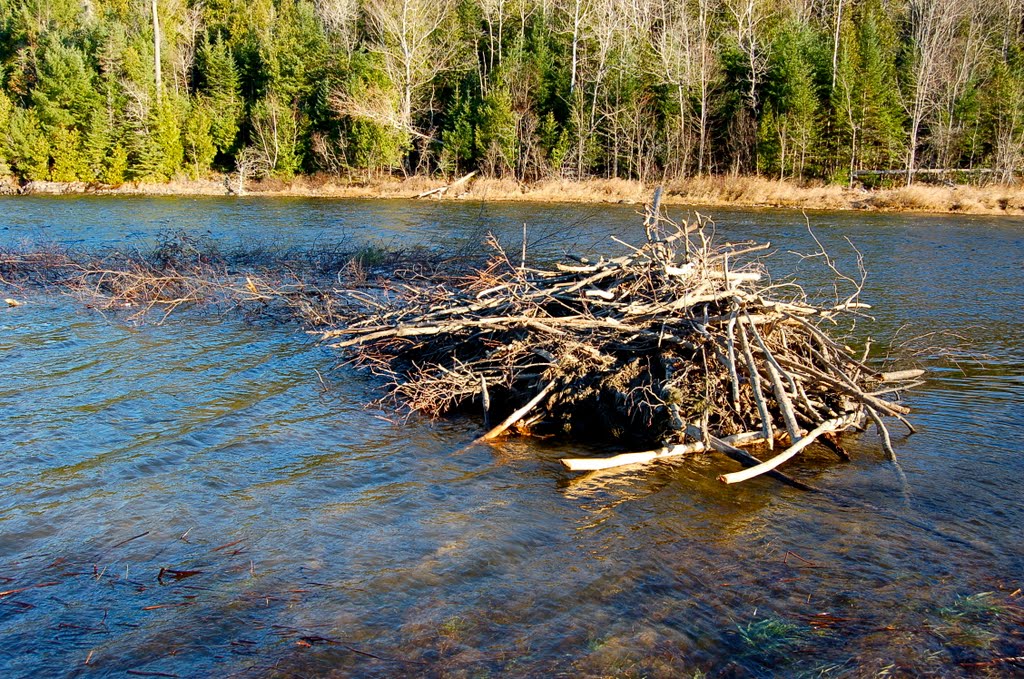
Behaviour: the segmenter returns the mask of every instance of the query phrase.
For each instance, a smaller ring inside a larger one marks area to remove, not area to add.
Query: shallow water
[[[875,337],[876,357],[906,339],[942,332],[907,345],[931,371],[928,384],[908,396],[918,434],[896,439],[899,467],[886,461],[871,434],[851,443],[852,463],[815,450],[787,464],[787,471],[824,490],[806,494],[765,479],[725,488],[714,477],[735,464],[716,455],[585,477],[563,471],[557,458],[587,450],[523,441],[462,449],[480,430],[475,420],[394,422],[364,405],[380,393],[374,379],[337,365],[339,357],[292,326],[253,325],[235,317],[172,316],[165,324],[137,326],[87,310],[70,298],[17,293],[27,304],[0,313],[0,664],[5,676],[124,676],[129,672],[182,676],[686,676],[702,671],[719,676],[860,676],[877,674],[1012,675],[1024,666],[987,661],[1024,655],[1024,548],[1020,433],[1024,424],[1024,222],[1008,219],[818,213],[809,221],[846,271],[855,263],[843,235],[857,244],[869,272],[864,294],[878,320],[859,324],[857,335]],[[93,247],[144,247],[161,230],[183,227],[227,243],[271,242],[301,248],[342,239],[474,246],[489,228],[517,248],[524,222],[536,256],[591,249],[610,235],[637,240],[635,208],[352,201],[106,198],[0,200],[0,245],[43,240]],[[768,239],[778,244],[779,277],[796,272],[814,294],[827,279],[819,262],[784,254],[815,251],[799,213],[718,210],[715,219],[722,239]]]

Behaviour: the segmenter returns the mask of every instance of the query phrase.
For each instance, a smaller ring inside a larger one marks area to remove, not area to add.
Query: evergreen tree
[[[0,130],[9,130],[11,118],[14,106],[7,94],[0,88]],[[0,133],[0,177],[6,177],[12,172],[7,157],[7,141],[2,133]]]
[[[211,111],[206,100],[193,99],[184,124],[183,139],[185,158],[185,169],[189,176],[194,179],[202,177],[209,171],[218,150],[213,133],[214,121],[217,117],[215,111]]]
[[[814,45],[814,36],[806,27],[790,21],[778,31],[773,42],[766,80],[764,110],[761,121],[761,142],[759,149],[762,155],[762,167],[784,178],[788,176],[803,177],[818,135],[818,98],[813,77],[813,68],[810,54]]]
[[[905,113],[899,99],[897,83],[897,39],[894,25],[884,13],[879,0],[869,0],[852,16],[848,15],[841,28],[837,83],[832,102],[836,112],[836,125],[847,162],[839,178],[852,181],[854,172],[860,169],[890,169],[901,161],[906,141]]]
[[[34,109],[15,107],[12,111],[7,129],[5,154],[12,168],[18,176],[29,181],[49,180],[49,168],[50,150],[49,143]]]
[[[726,171],[851,181],[859,170],[895,169],[923,162],[969,169],[983,165],[1007,180],[1021,164],[1024,71],[1019,62],[1024,38],[1011,4],[946,0],[840,0],[837,4],[763,0],[554,0],[211,0],[159,4],[162,86],[155,82],[156,53],[151,3],[66,0],[0,0],[0,170],[20,178],[120,182],[126,179],[160,180],[235,168],[242,148],[246,163],[285,178],[316,168],[345,173],[484,172],[530,180],[562,172],[579,177],[598,176],[640,178]]]
[[[209,133],[217,151],[225,155],[234,148],[238,134],[243,113],[243,104],[238,73],[232,53],[224,41],[207,41],[201,47],[198,62],[201,75],[200,91],[205,103],[199,110],[216,112],[210,119]]]

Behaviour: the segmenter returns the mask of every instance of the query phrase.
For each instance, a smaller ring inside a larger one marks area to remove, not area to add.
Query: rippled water
[[[884,353],[887,341],[943,332],[911,345],[931,370],[929,383],[909,396],[919,434],[895,440],[901,466],[886,462],[871,434],[853,443],[851,464],[815,450],[787,464],[788,471],[824,490],[808,494],[762,479],[726,488],[714,478],[734,463],[714,455],[593,476],[569,475],[556,460],[579,449],[519,440],[465,449],[481,425],[472,420],[392,422],[364,405],[380,393],[374,379],[337,366],[339,357],[293,327],[246,324],[242,319],[178,315],[161,325],[136,326],[87,310],[69,298],[18,293],[27,304],[0,311],[0,662],[4,676],[488,676],[794,676],[1013,674],[1024,666],[995,660],[1024,655],[1022,501],[1024,396],[1024,222],[985,218],[812,214],[809,221],[845,267],[854,261],[841,236],[853,239],[870,270],[865,293],[879,322],[858,327]],[[42,239],[99,248],[143,245],[162,229],[183,227],[228,242],[267,241],[301,247],[342,238],[420,243],[477,243],[488,228],[515,242],[525,224],[538,254],[591,247],[611,234],[636,239],[635,208],[350,201],[31,198],[0,201],[0,245]],[[715,211],[721,238],[773,240],[781,251],[815,249],[799,213]],[[815,291],[825,278],[818,262],[780,255],[780,262]],[[938,358],[952,352],[960,367]]]

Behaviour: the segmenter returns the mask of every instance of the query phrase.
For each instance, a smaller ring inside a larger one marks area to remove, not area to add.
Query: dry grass
[[[985,187],[969,186],[944,187],[940,186],[916,185],[909,187],[903,187],[878,191],[871,194],[870,206],[880,210],[908,211],[949,212],[973,214],[998,214],[1017,215],[1024,214],[1024,190],[1019,186],[994,185]]]
[[[822,210],[861,210],[1006,215],[1024,215],[1024,185],[962,186],[949,187],[921,184],[910,187],[869,190],[810,182],[782,181],[759,177],[712,176],[676,180],[666,183],[664,203],[691,206],[767,207]],[[652,187],[637,181],[618,179],[591,179],[578,181],[549,179],[525,185],[512,179],[477,177],[445,196],[443,200],[462,199],[471,200],[588,203],[642,203]],[[422,176],[404,177],[382,177],[369,180],[318,174],[296,178],[290,181],[268,180],[247,184],[246,194],[257,196],[296,196],[334,198],[411,198],[446,184],[445,180]],[[23,189],[25,193],[54,194],[96,193],[123,195],[202,195],[221,196],[226,194],[223,176],[196,180],[178,179],[165,183],[128,183],[114,188],[75,183],[34,182]]]
[[[690,178],[669,183],[666,187],[668,200],[675,203],[713,205],[732,205],[758,207],[781,207],[836,210],[852,208],[851,203],[864,198],[863,192],[853,191],[834,185],[812,184],[799,184],[794,182],[773,180],[761,177],[749,177],[716,176]]]

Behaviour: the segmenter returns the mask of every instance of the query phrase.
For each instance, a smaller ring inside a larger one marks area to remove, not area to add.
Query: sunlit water
[[[1024,445],[1024,223],[986,218],[810,214],[811,225],[847,271],[855,263],[843,235],[857,244],[869,272],[865,294],[878,320],[856,330],[875,339],[879,357],[896,341],[943,332],[911,344],[931,372],[928,384],[908,396],[918,434],[896,439],[900,467],[886,461],[872,434],[851,442],[851,463],[814,450],[788,464],[786,470],[823,490],[806,494],[764,478],[726,488],[714,478],[735,463],[714,455],[585,477],[565,472],[557,458],[595,451],[517,440],[465,449],[481,428],[478,421],[394,421],[365,405],[381,392],[375,379],[338,366],[340,357],[297,328],[185,313],[158,325],[136,326],[86,309],[75,300],[2,288],[26,303],[0,312],[0,674],[8,676],[688,676],[701,671],[717,676],[863,676],[877,673],[1013,675],[1024,665],[992,660],[1024,655],[1020,586],[1024,586]],[[75,198],[2,200],[0,245],[46,240],[95,248],[145,246],[159,230],[185,228],[227,242],[269,242],[301,248],[342,239],[475,246],[490,229],[518,248],[525,222],[532,251],[547,257],[565,248],[585,251],[612,236],[639,238],[635,207],[580,207],[353,201]],[[802,215],[786,212],[715,211],[720,238],[772,240],[782,274],[796,271],[814,294],[826,279],[819,260],[800,260],[785,251],[814,252]]]

